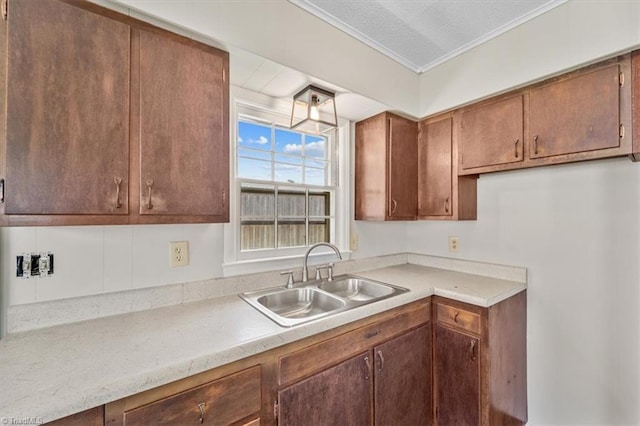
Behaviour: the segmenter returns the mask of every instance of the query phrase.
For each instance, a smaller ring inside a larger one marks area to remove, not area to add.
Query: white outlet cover
[[[177,242],[170,242],[170,261],[171,267],[175,267],[188,266],[189,262],[188,241],[181,241]]]

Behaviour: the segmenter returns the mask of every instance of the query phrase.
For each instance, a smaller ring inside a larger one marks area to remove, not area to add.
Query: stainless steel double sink
[[[328,316],[391,297],[410,291],[401,287],[348,275],[336,276],[333,281],[313,281],[295,284],[293,288],[278,287],[238,294],[239,296],[259,311],[281,326],[289,327]]]

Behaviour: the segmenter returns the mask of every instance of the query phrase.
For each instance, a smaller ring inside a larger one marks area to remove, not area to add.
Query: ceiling
[[[565,2],[567,0],[288,0],[358,39],[416,72],[422,72],[457,55]],[[295,93],[312,83],[336,92],[336,107],[339,116],[355,122],[390,108],[385,105],[241,49],[230,47],[231,84],[274,98],[290,101]]]
[[[393,59],[416,72],[423,72],[519,25],[567,1],[565,0],[288,0],[314,15]]]

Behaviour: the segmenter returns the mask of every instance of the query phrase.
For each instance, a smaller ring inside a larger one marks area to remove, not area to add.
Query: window
[[[238,119],[236,152],[237,164],[237,180],[240,192],[239,203],[239,235],[241,251],[282,249],[308,246],[318,242],[333,242],[335,232],[334,215],[335,181],[335,161],[333,153],[333,141],[331,136],[306,134],[241,114]]]

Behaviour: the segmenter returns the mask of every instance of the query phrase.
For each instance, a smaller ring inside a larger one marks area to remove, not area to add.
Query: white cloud
[[[325,141],[324,140],[320,141],[305,144],[305,151],[310,152],[323,153],[325,148]],[[284,148],[284,152],[291,153],[302,153],[302,144],[287,144]]]
[[[261,136],[257,140],[251,141],[253,142],[262,145],[266,144],[270,141],[266,138],[267,137]]]
[[[243,138],[239,136],[238,139],[238,143],[242,143],[243,142]]]

